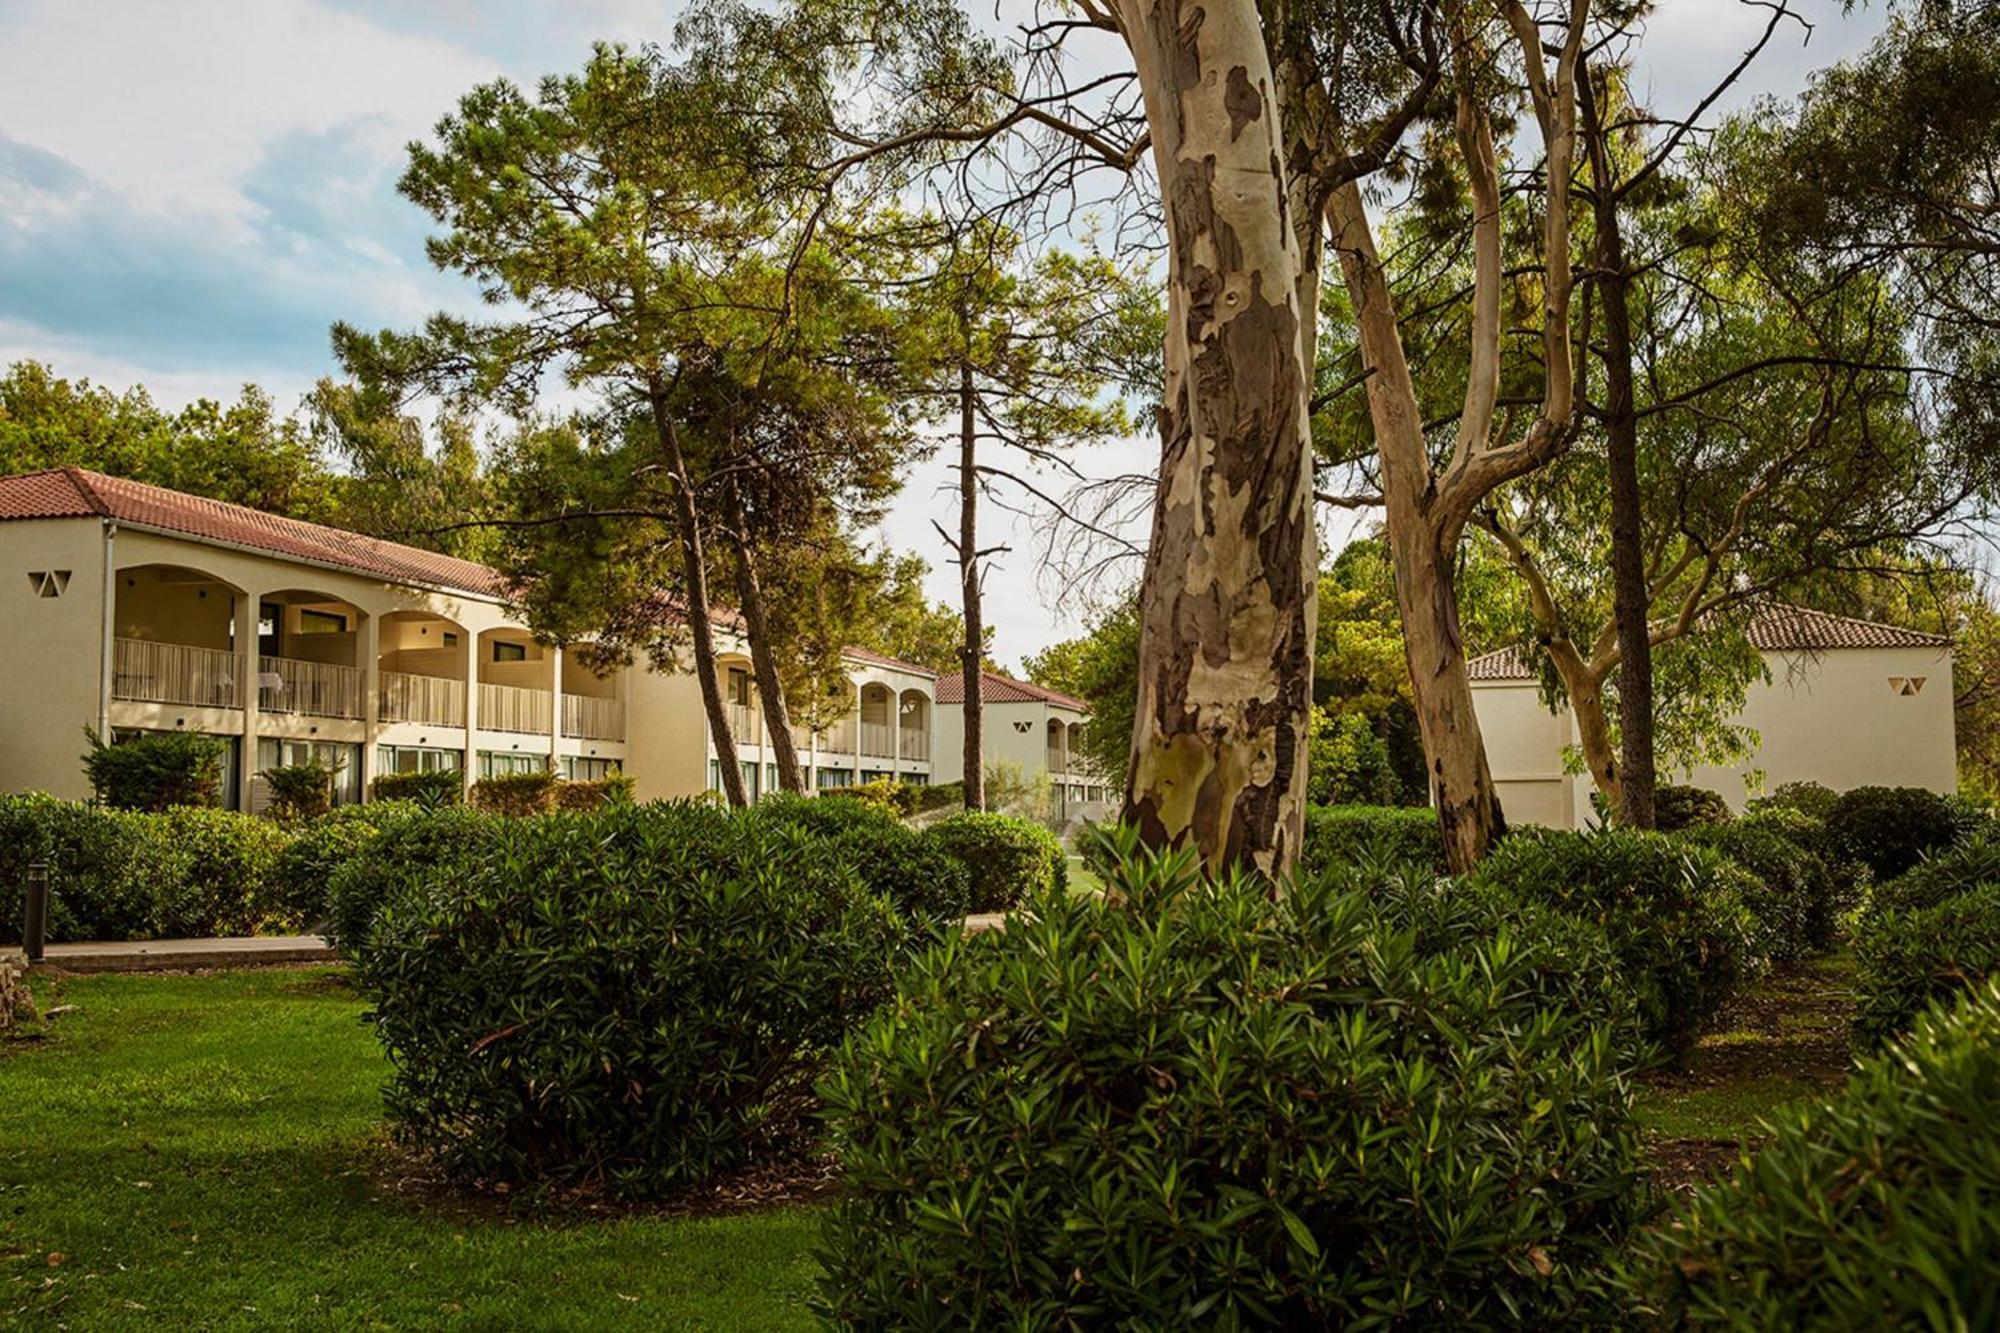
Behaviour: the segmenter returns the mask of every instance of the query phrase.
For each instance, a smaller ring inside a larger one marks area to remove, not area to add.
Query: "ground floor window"
[[[862,770],[861,781],[864,783],[889,780],[894,776],[891,772],[882,770]]]
[[[757,761],[740,761],[746,798],[754,802],[759,797],[761,790],[759,782],[759,766]]]
[[[317,764],[333,771],[333,802],[336,806],[357,803],[361,798],[361,748],[358,744],[269,737],[260,737],[257,743],[257,770],[259,774],[271,768]],[[252,812],[261,812],[268,800],[263,783],[258,782],[253,790]]]
[[[847,787],[853,785],[853,773],[850,769],[821,767],[817,773],[817,788],[822,789]]]
[[[622,772],[620,760],[577,756],[564,756],[563,775],[569,781],[602,781]]]
[[[378,745],[378,771],[386,774],[419,773],[457,771],[463,766],[463,752],[455,749],[389,745]]]
[[[510,752],[480,751],[478,755],[478,777],[485,778],[506,774],[532,773],[546,771],[548,767],[547,756],[542,755]]]

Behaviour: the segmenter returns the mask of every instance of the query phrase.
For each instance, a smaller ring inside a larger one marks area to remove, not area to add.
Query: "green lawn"
[[[38,992],[41,1003],[78,1006],[55,1020],[51,1040],[0,1044],[0,1326],[90,1328],[164,1327],[777,1328],[807,1326],[814,1216],[805,1208],[701,1220],[641,1217],[564,1223],[416,1205],[392,1187],[394,1157],[382,1143],[377,1092],[386,1064],[359,1016],[363,1006],[334,970],[281,970],[195,976],[78,978]]]

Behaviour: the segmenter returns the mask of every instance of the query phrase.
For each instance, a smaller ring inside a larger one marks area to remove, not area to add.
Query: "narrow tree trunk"
[[[665,386],[655,377],[649,384],[649,400],[657,436],[674,482],[676,507],[686,585],[687,610],[695,667],[726,799],[734,807],[744,807],[749,803],[718,675],[707,585],[706,559],[701,529],[678,432],[667,406]]]
[[[1644,554],[1634,395],[1634,355],[1629,301],[1632,277],[1627,264],[1618,205],[1597,87],[1587,84],[1581,101],[1593,181],[1597,283],[1604,313],[1603,354],[1606,382],[1603,422],[1606,433],[1614,617],[1619,647],[1618,679],[1622,799],[1613,808],[1622,824],[1643,830],[1655,827],[1656,766],[1654,740],[1654,700],[1649,599]]]
[[[789,712],[770,639],[767,615],[754,550],[745,531],[745,518],[739,490],[732,479],[730,486],[731,540],[738,597],[770,745],[776,761],[781,791],[802,795],[804,784],[789,721]]]
[[[962,771],[964,807],[969,810],[984,810],[983,767],[983,599],[977,559],[976,402],[973,371],[969,360],[960,366],[961,431],[959,469],[960,519],[958,540],[964,637],[960,652],[963,677],[963,730]]]

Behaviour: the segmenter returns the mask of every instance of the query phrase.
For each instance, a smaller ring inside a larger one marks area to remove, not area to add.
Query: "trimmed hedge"
[[[1772,1141],[1723,1183],[1705,1188],[1665,1226],[1645,1231],[1617,1276],[1633,1322],[1675,1327],[1875,1329],[1992,1327],[2000,1309],[2000,1122],[1992,1113],[2000,1087],[2000,987],[1990,981],[1952,1010],[1922,1018],[1914,1034],[1864,1063],[1843,1092],[1822,1106],[1779,1112]]]
[[[1863,1043],[1877,1043],[1908,1030],[1925,1007],[1947,1001],[2000,972],[2000,885],[1985,885],[1918,910],[1886,913],[1866,921],[1856,940],[1857,986],[1860,1001],[1855,1021],[1857,1035]]]
[[[556,808],[559,778],[551,770],[496,774],[476,781],[471,790],[471,804],[480,811],[516,817],[546,813]]]
[[[849,1043],[821,1088],[845,1183],[822,1234],[822,1310],[841,1327],[1293,1327],[1555,1324],[1590,1314],[1587,1277],[1621,1241],[1635,1214],[1636,1143],[1625,1064],[1608,1023],[1545,991],[1600,984],[1616,965],[1601,937],[1571,922],[1547,937],[1508,918],[1522,907],[1470,890],[1441,909],[1450,925],[1430,930],[1397,925],[1360,869],[1343,865],[1284,894],[1248,876],[1206,881],[1191,853],[1143,854],[1128,831],[1115,851],[1093,853],[1110,868],[1106,896],[1044,894],[1005,931],[953,937],[905,970],[895,1003]],[[1409,892],[1436,891],[1419,871]]]
[[[1681,784],[1659,784],[1655,796],[1655,828],[1661,832],[1673,832],[1692,828],[1725,824],[1733,820],[1734,816],[1724,797],[1712,790]]]
[[[1406,864],[1426,867],[1440,875],[1447,871],[1444,848],[1435,810],[1428,807],[1346,806],[1308,806],[1301,858],[1302,872],[1312,875],[1365,859],[1378,864]]]
[[[1060,841],[1042,825],[1029,820],[997,813],[965,811],[928,826],[922,834],[930,843],[965,869],[969,890],[967,910],[975,913],[1010,912],[1024,901],[1067,888],[1067,855]]]
[[[372,847],[381,829],[422,809],[412,803],[377,801],[362,805],[343,806],[291,829],[291,839],[278,856],[269,875],[268,897],[281,909],[287,919],[303,928],[325,924],[329,915],[331,886],[336,873]]]
[[[1743,885],[1744,902],[1759,923],[1761,950],[1775,961],[1791,961],[1833,948],[1838,942],[1840,917],[1858,902],[1863,886],[1849,867],[1829,865],[1814,849],[1813,821],[1795,810],[1756,811],[1730,823],[1698,826],[1682,834],[1688,841],[1712,848],[1754,877],[1755,886]]]
[[[364,849],[366,854],[350,857],[331,874],[326,891],[327,939],[350,959],[361,956],[383,906],[391,899],[413,889],[446,883],[485,849],[503,820],[463,806],[426,807],[402,805],[380,828]]]
[[[922,789],[914,784],[890,778],[878,778],[863,783],[842,787],[821,788],[819,795],[859,803],[877,808],[898,816],[907,816],[918,811]]]
[[[923,786],[917,789],[917,812],[924,813],[964,806],[964,784],[961,779],[950,782]]]
[[[1665,834],[1620,830],[1573,832],[1522,829],[1505,839],[1474,872],[1475,880],[1525,902],[1537,902],[1599,924],[1619,958],[1619,971],[1635,995],[1643,1032],[1670,1060],[1682,1060],[1729,1000],[1762,970],[1758,924],[1744,903],[1762,890],[1755,878],[1713,851]]]
[[[135,816],[153,825],[152,841],[160,851],[160,869],[171,866],[156,885],[151,932],[161,938],[251,935],[270,928],[300,924],[286,917],[282,902],[271,892],[272,874],[288,840],[285,831],[270,820],[223,810],[181,807],[157,814]]]
[[[1931,907],[1982,886],[2000,884],[2000,832],[1982,831],[1964,844],[1919,862],[1899,877],[1877,887],[1869,899],[1868,913],[1871,918],[1892,911],[1909,911]]]
[[[371,780],[370,799],[378,801],[408,801],[428,807],[462,804],[464,799],[464,778],[459,770],[381,774]]]
[[[636,784],[635,779],[629,775],[617,773],[603,779],[580,781],[562,781],[555,790],[555,808],[574,811],[591,811],[610,804],[629,803],[633,800]]]
[[[1954,846],[1964,829],[1959,813],[1947,798],[1922,788],[1865,786],[1840,794],[1825,820],[1845,858],[1867,866],[1878,883],[1905,873],[1925,857]]]
[[[461,859],[389,899],[360,955],[359,976],[393,1067],[385,1104],[398,1134],[460,1179],[606,1188],[621,1197],[653,1197],[808,1147],[814,1139],[812,1083],[830,1050],[891,992],[891,962],[910,941],[900,917],[806,829],[684,802],[488,822],[486,854]]]
[[[1751,800],[1748,805],[1751,810],[1774,809],[1794,810],[1823,822],[1832,816],[1840,794],[1820,783],[1809,781],[1795,781],[1779,785],[1769,795]]]
[[[870,801],[830,800],[781,794],[765,798],[740,816],[802,831],[825,843],[832,854],[874,892],[881,894],[904,915],[928,923],[956,922],[965,914],[971,891],[964,867],[884,808]]]

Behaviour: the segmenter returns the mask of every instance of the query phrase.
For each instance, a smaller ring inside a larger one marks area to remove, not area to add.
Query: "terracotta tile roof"
[[[1751,645],[1762,652],[1817,652],[1847,649],[1950,647],[1949,637],[1770,601],[1755,608],[1746,632]],[[1529,680],[1536,677],[1518,647],[1511,646],[1470,659],[1467,670],[1473,681]]]
[[[842,649],[844,657],[934,679],[939,679],[939,673],[926,667],[864,648],[850,645]]]
[[[981,699],[986,703],[1005,703],[1044,702],[1086,713],[1091,711],[1087,703],[1074,697],[1037,685],[992,672],[982,672]],[[941,704],[962,704],[964,700],[964,678],[962,673],[952,673],[938,677],[936,700]]]
[[[123,524],[181,535],[200,542],[239,547],[383,579],[392,583],[449,589],[497,598],[505,590],[500,574],[488,566],[405,545],[68,466],[47,471],[0,478],[0,520],[103,516]]]

